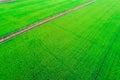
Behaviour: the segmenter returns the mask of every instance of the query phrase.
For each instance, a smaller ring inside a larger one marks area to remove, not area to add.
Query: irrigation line
[[[29,26],[26,26],[26,27],[19,30],[11,33],[7,35],[0,38],[0,44],[1,44],[9,40],[10,39],[11,39],[15,37],[28,31],[34,28],[46,23],[57,18],[65,15],[69,13],[84,7],[93,3],[97,1],[96,0],[92,0],[90,1],[85,3],[74,8],[68,10],[64,12],[58,14],[46,19],[36,23]]]
[[[107,49],[102,61],[100,66],[97,71],[95,75],[94,80],[97,80],[98,77],[100,72],[101,72],[102,68],[105,63],[107,57],[114,44],[118,37],[120,32],[120,27],[119,29],[116,33],[111,43],[109,48]]]

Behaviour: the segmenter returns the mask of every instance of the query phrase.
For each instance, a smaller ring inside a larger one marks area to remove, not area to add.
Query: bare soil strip
[[[0,3],[11,2],[15,1],[13,0],[0,0]]]
[[[33,24],[29,26],[27,26],[24,28],[19,30],[7,35],[0,38],[0,44],[1,44],[9,40],[10,39],[15,37],[26,32],[27,31],[28,31],[34,28],[46,23],[59,17],[74,11],[84,7],[92,3],[96,2],[96,0],[92,0],[76,7],[66,11],[58,14],[56,15],[41,21]]]

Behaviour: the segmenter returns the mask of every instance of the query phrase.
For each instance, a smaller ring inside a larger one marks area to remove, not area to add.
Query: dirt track
[[[0,3],[11,2],[15,0],[13,0],[0,0]]]
[[[27,26],[24,28],[14,32],[8,35],[4,36],[0,38],[0,44],[1,44],[12,38],[14,38],[14,37],[19,35],[25,33],[25,32],[30,30],[43,24],[57,18],[64,15],[76,10],[77,10],[90,4],[96,2],[96,0],[92,0],[76,7],[66,11],[58,14],[56,15],[41,21],[33,24],[29,26]]]

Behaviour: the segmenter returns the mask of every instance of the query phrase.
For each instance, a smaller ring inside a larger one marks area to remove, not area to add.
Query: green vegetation
[[[79,5],[88,1],[90,0],[68,0],[70,1],[66,0],[56,0],[58,1],[54,0],[17,0],[12,2],[0,4],[0,37],[10,33],[24,27],[34,23],[42,20],[49,17],[64,11]]]
[[[120,59],[119,61],[120,55],[120,25],[119,21],[120,17],[120,11],[119,9],[120,5],[120,1],[118,0],[113,1],[111,0],[100,0],[90,5],[78,10],[66,15],[54,20],[34,29],[23,34],[0,45],[0,79],[3,80],[120,80]]]

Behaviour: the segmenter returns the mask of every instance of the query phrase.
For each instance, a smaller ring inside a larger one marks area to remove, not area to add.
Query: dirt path
[[[47,22],[48,22],[57,18],[64,15],[76,10],[77,10],[90,4],[96,2],[96,0],[92,0],[76,7],[66,11],[58,14],[56,15],[41,21],[33,24],[29,26],[27,26],[24,28],[14,32],[8,35],[4,36],[0,38],[0,44],[1,44],[12,38],[14,38],[14,37],[24,33],[27,31],[28,31],[34,28],[46,23]]]
[[[11,2],[15,0],[13,0],[0,0],[0,3]]]

